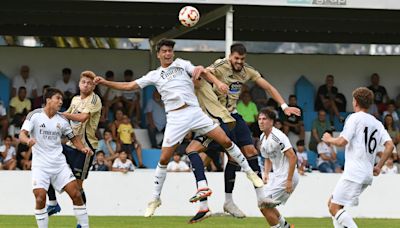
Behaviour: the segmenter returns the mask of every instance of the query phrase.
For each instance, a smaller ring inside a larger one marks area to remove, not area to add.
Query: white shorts
[[[291,194],[286,192],[286,176],[284,177],[276,177],[272,175],[271,176],[268,182],[264,187],[264,190],[266,197],[272,198],[273,200],[281,202],[281,205],[285,204],[289,198]],[[293,189],[292,193],[294,191],[299,181],[299,177],[297,172],[295,172],[293,176],[292,185],[293,185]]]
[[[339,205],[346,206],[357,206],[359,202],[359,197],[362,192],[370,185],[366,184],[361,184],[348,180],[341,178],[338,182],[332,194],[332,197],[331,202]]]
[[[47,191],[49,187],[50,184],[52,184],[55,190],[59,191],[57,192],[62,192],[64,187],[69,183],[74,180],[76,179],[73,174],[69,166],[68,166],[66,162],[64,166],[59,169],[55,170],[47,169],[40,167],[33,167],[32,170],[32,188],[35,189],[42,188],[46,190]]]
[[[193,131],[200,135],[204,135],[216,128],[219,125],[216,123],[204,113],[200,107],[189,106],[183,109],[168,112],[167,117],[167,122],[164,134],[163,147],[171,147],[182,142],[184,138],[189,132]]]

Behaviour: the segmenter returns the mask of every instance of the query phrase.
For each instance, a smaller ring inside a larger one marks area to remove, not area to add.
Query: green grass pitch
[[[197,224],[187,224],[189,217],[156,216],[151,218],[137,217],[95,216],[90,216],[90,225],[94,228],[129,228],[133,227],[144,228],[178,228],[182,227],[205,228],[250,227],[254,228],[259,227],[269,227],[263,218],[253,218],[237,219],[225,216],[211,217]],[[0,215],[0,228],[36,228],[36,222],[34,216],[8,216]],[[332,222],[330,218],[287,218],[289,222],[294,224],[296,228],[328,228],[333,227]],[[400,228],[400,219],[366,219],[355,219],[359,227],[368,228],[375,228],[379,227],[392,228]],[[75,227],[75,218],[72,216],[52,216],[50,218],[49,227],[66,228],[70,228]]]

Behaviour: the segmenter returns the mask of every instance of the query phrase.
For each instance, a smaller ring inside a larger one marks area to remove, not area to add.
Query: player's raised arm
[[[109,87],[120,90],[124,90],[128,91],[133,90],[140,88],[136,82],[135,81],[127,82],[121,82],[109,81],[100,76],[96,76],[94,80],[95,84],[101,84],[106,86]]]
[[[273,86],[267,81],[264,78],[260,77],[260,78],[256,80],[256,82],[260,87],[268,92],[275,101],[279,104],[283,111],[284,111],[285,115],[289,116],[293,114],[300,117],[301,113],[300,109],[299,109],[295,107],[289,107],[276,88]]]
[[[227,95],[229,88],[225,83],[221,82],[218,78],[213,75],[209,69],[204,69],[204,70],[201,75],[201,76],[209,82],[215,84],[218,89],[219,90]]]

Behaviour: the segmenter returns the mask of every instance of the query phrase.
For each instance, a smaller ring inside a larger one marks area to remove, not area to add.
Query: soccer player
[[[19,137],[21,141],[31,147],[33,156],[32,161],[32,176],[33,192],[36,200],[35,215],[37,222],[39,228],[44,228],[48,227],[48,214],[45,207],[46,201],[46,193],[51,183],[57,191],[66,191],[72,200],[75,215],[79,224],[83,227],[89,227],[89,221],[87,211],[80,192],[78,184],[70,168],[66,162],[66,158],[62,153],[61,136],[66,135],[82,154],[93,154],[91,149],[83,145],[79,138],[75,136],[67,120],[62,115],[58,113],[63,103],[63,95],[60,90],[53,88],[48,88],[44,96],[45,102],[45,107],[30,112],[23,124]]]
[[[70,121],[74,134],[82,143],[90,148],[94,151],[97,149],[98,141],[95,134],[99,121],[101,113],[102,104],[99,96],[93,92],[95,88],[94,79],[96,75],[91,71],[83,71],[80,76],[79,86],[80,94],[74,97],[71,102],[70,107],[61,114]],[[85,155],[79,152],[70,141],[65,145],[63,145],[63,152],[72,171],[77,180],[83,199],[86,205],[86,197],[83,188],[83,181],[87,178],[89,170],[93,160],[93,155]],[[61,208],[57,202],[54,189],[50,186],[48,193],[49,197],[48,210],[49,215],[60,212]]]
[[[226,85],[222,83],[214,77],[204,76],[203,72],[206,70],[201,66],[194,66],[188,61],[178,58],[174,60],[174,46],[175,42],[171,40],[163,39],[158,42],[156,47],[157,53],[157,57],[160,61],[161,66],[155,70],[151,71],[144,76],[132,82],[117,82],[107,81],[101,77],[96,77],[96,82],[116,89],[125,90],[133,90],[139,88],[143,88],[149,85],[155,85],[160,94],[165,105],[165,110],[167,113],[167,123],[159,163],[156,169],[154,183],[153,199],[149,204],[144,217],[152,216],[157,208],[161,205],[160,195],[162,187],[166,177],[166,171],[167,165],[176,148],[188,132],[193,131],[201,135],[206,135],[222,145],[234,159],[238,162],[254,185],[259,187],[263,186],[263,182],[251,168],[240,150],[226,135],[223,130],[208,117],[201,109],[194,91],[194,86],[191,78],[197,78],[201,75],[215,84],[221,91],[227,91]],[[210,195],[211,191],[208,187],[204,172],[204,167],[200,156],[196,153],[191,153],[188,155],[192,164],[194,173],[197,183],[198,191],[195,196],[189,200],[194,202]]]
[[[228,94],[224,94],[219,91],[211,89],[209,85],[203,85],[198,87],[197,94],[199,101],[206,113],[220,120],[220,124],[224,129],[229,131],[228,134],[240,148],[242,152],[247,158],[248,162],[253,170],[261,177],[260,167],[258,165],[258,152],[254,146],[251,132],[241,115],[237,113],[236,107],[240,96],[242,85],[249,80],[253,81],[259,86],[270,94],[274,100],[278,102],[285,114],[289,116],[293,114],[299,116],[301,111],[295,107],[289,107],[276,89],[261,76],[259,72],[247,64],[245,62],[247,52],[245,46],[239,42],[231,46],[231,52],[228,58],[218,60],[213,64],[207,68],[207,73],[210,73],[218,79],[229,86],[229,90]],[[235,172],[241,169],[233,160],[231,156],[225,168],[225,196],[224,211],[236,217],[241,218],[246,216],[236,205],[233,200],[232,195],[236,176]],[[208,147],[208,150],[221,151],[218,145],[214,142],[209,143],[209,140],[199,138],[202,145],[197,142],[193,142],[188,148],[189,151],[199,151]],[[265,200],[263,188],[255,188],[259,207],[266,203],[272,203]],[[208,210],[206,199],[202,199],[199,212],[193,219],[200,217],[204,212]],[[228,126],[234,126],[233,130],[229,130]],[[202,84],[207,84],[207,82],[199,82]],[[216,92],[213,95],[212,91]]]
[[[283,204],[287,201],[291,194],[297,186],[299,180],[299,176],[296,169],[296,164],[297,160],[296,155],[288,138],[282,131],[274,127],[274,122],[276,118],[276,114],[268,108],[260,110],[258,117],[258,121],[259,127],[262,132],[260,137],[261,143],[260,151],[265,160],[264,167],[264,181],[266,185],[264,188],[265,195],[270,198]],[[275,207],[267,208],[259,207],[262,213],[271,227],[276,228],[287,228],[291,227]],[[272,167],[273,173],[270,173]]]
[[[345,168],[343,174],[337,184],[328,203],[329,210],[332,216],[333,223],[335,228],[344,227],[353,228],[357,226],[350,214],[343,208],[346,206],[357,206],[359,196],[368,186],[372,184],[373,176],[379,175],[382,167],[387,159],[393,151],[394,145],[389,135],[382,124],[373,116],[368,113],[368,109],[374,101],[374,96],[372,91],[365,87],[361,87],[353,90],[353,102],[352,102],[354,113],[349,116],[346,121],[343,130],[338,137],[333,137],[329,134],[325,133],[322,138],[323,141],[341,147],[345,146]],[[383,145],[385,149],[379,162],[374,166],[378,145]]]

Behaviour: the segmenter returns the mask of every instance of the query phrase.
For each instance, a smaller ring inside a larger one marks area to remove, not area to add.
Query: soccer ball
[[[183,26],[188,27],[193,27],[199,21],[200,17],[199,11],[194,7],[190,6],[186,6],[182,8],[179,13],[179,20]]]

